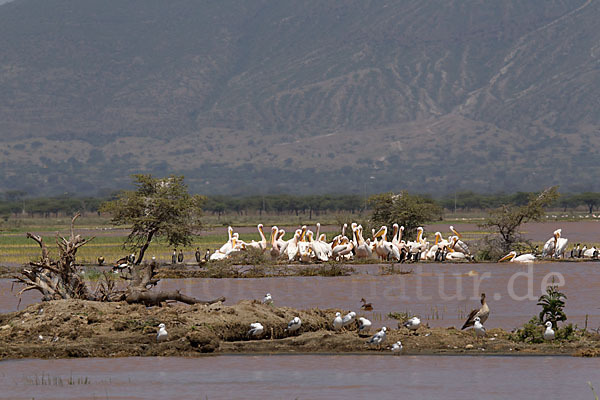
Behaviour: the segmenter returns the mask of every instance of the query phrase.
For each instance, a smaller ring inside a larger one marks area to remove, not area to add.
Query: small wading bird
[[[255,337],[259,336],[263,333],[264,329],[263,325],[261,323],[257,322],[250,324],[250,329],[248,332],[248,336],[252,336]]]
[[[367,341],[367,344],[374,344],[378,346],[379,349],[381,345],[385,340],[386,338],[386,332],[387,328],[384,326],[383,328],[374,335]]]
[[[474,309],[470,313],[461,329],[462,330],[473,326],[476,318],[479,318],[483,324],[488,318],[490,311],[486,301],[486,294],[482,292],[480,302],[481,302],[481,306],[479,310]]]
[[[159,342],[166,341],[168,337],[168,333],[165,328],[165,324],[163,323],[161,323],[158,327],[159,329],[156,337],[156,341]]]
[[[543,338],[546,340],[554,340],[555,338],[555,332],[552,328],[552,323],[551,321],[547,321],[545,324],[546,328],[543,334]]]

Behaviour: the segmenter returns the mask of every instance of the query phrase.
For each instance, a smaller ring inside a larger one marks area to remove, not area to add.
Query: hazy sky
[[[0,0],[0,5],[5,4],[3,3],[7,3],[14,0]]]

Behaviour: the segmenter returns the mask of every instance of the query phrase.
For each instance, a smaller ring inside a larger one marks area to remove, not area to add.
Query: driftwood
[[[130,303],[141,303],[149,306],[158,305],[167,301],[178,301],[188,304],[210,304],[225,300],[224,297],[208,301],[203,301],[182,294],[178,291],[152,291],[160,279],[156,277],[158,266],[156,262],[140,265],[132,265],[129,274],[119,274],[120,278],[129,282],[124,289],[120,289],[112,274],[105,272],[102,279],[92,293],[86,284],[76,263],[76,251],[95,238],[84,239],[74,233],[74,223],[81,214],[77,213],[71,220],[71,233],[69,238],[55,236],[59,252],[59,260],[51,260],[48,249],[41,236],[28,232],[27,237],[37,242],[41,249],[41,256],[40,261],[30,262],[28,267],[23,268],[20,275],[15,276],[16,282],[26,285],[18,292],[19,296],[30,290],[38,290],[42,295],[42,301],[61,299],[78,299],[107,302],[116,301],[126,301]]]

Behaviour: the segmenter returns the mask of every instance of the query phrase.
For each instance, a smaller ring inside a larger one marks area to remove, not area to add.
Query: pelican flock
[[[385,261],[412,262],[423,260],[442,262],[447,261],[472,261],[473,257],[467,244],[462,240],[462,236],[454,227],[450,226],[451,235],[445,240],[440,232],[436,232],[433,239],[428,240],[425,236],[423,227],[418,227],[415,240],[403,240],[405,227],[394,223],[391,238],[387,226],[380,227],[377,231],[373,230],[370,237],[365,238],[363,227],[356,223],[342,225],[341,234],[334,237],[329,241],[326,234],[320,232],[321,226],[318,222],[314,233],[306,224],[295,230],[290,239],[284,240],[285,230],[275,226],[271,227],[269,240],[265,237],[263,223],[256,226],[261,240],[247,242],[241,239],[239,234],[229,225],[228,230],[228,240],[210,256],[210,260],[220,260],[228,258],[237,252],[246,251],[252,248],[264,253],[268,251],[273,261],[280,260],[305,263],[334,261],[348,261],[369,259]],[[346,235],[347,228],[351,231]]]

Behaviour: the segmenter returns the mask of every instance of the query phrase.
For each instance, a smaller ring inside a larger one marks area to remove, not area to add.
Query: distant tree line
[[[481,194],[468,191],[446,196],[438,200],[439,205],[448,210],[460,210],[464,211],[477,210],[494,209],[504,205],[522,206],[528,204],[531,193],[527,192],[518,192],[511,194]],[[562,194],[548,206],[555,209],[561,209],[566,212],[569,209],[575,209],[579,207],[586,207],[587,211],[591,214],[600,207],[600,193],[592,192],[586,192],[577,194]]]
[[[269,214],[306,215],[310,216],[322,213],[339,212],[356,213],[364,210],[365,206],[372,207],[363,196],[354,194],[346,195],[294,195],[280,194],[278,195],[257,195],[240,197],[234,196],[207,196],[202,207],[205,212],[220,216],[227,213],[248,214]],[[76,212],[88,213],[99,212],[101,203],[117,198],[118,192],[106,197],[80,197],[67,193],[58,196],[31,198],[23,191],[12,190],[0,193],[0,217],[6,219],[11,215],[42,216],[47,217],[61,215],[71,215]],[[494,209],[504,205],[522,206],[528,203],[531,193],[521,192],[510,194],[482,194],[471,192],[459,192],[437,199],[421,195],[420,198],[443,209],[465,211]],[[553,209],[567,210],[583,207],[591,214],[600,208],[600,193],[586,192],[577,194],[563,194],[549,206]]]
[[[241,197],[219,196],[208,196],[203,207],[204,211],[219,215],[234,212],[240,214],[256,213],[261,214],[264,212],[268,213],[300,215],[300,214],[317,215],[323,212],[345,212],[354,213],[359,211],[365,207],[365,201],[364,197],[357,195],[319,195],[299,196],[280,194],[282,195],[270,195]]]

